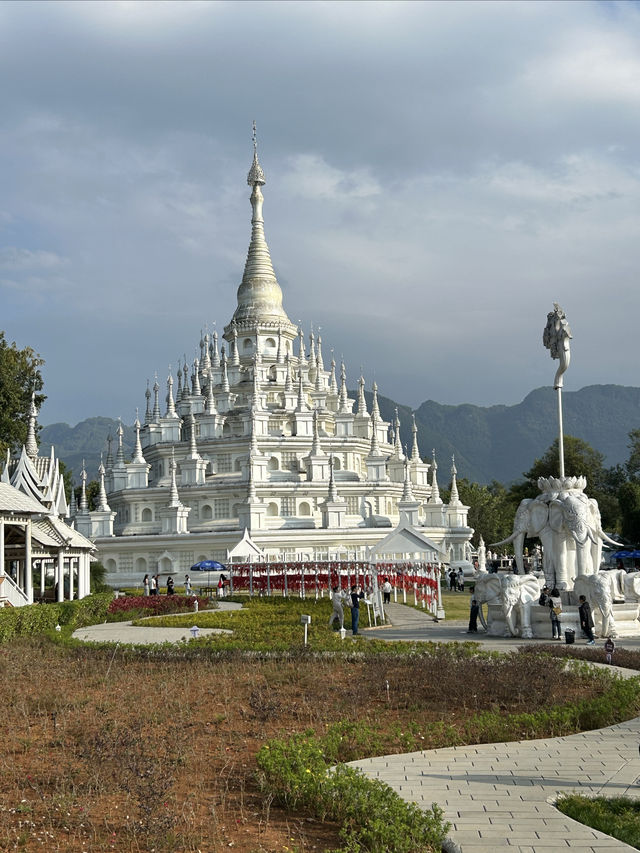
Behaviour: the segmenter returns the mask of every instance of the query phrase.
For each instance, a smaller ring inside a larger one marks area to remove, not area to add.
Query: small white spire
[[[73,479],[71,482],[71,494],[69,508],[69,512],[68,517],[73,518],[77,515],[78,509],[75,491]]]
[[[189,397],[189,381],[188,368],[186,354],[184,355],[183,372],[183,382],[182,399],[185,399]]]
[[[175,403],[173,395],[173,378],[171,372],[171,364],[169,367],[169,373],[167,379],[167,393],[166,400],[167,406],[165,418],[177,418],[177,413],[175,407]]]
[[[193,460],[198,460],[201,458],[197,450],[196,433],[196,420],[192,411],[190,410],[188,415],[189,429],[189,458]]]
[[[152,422],[151,402],[151,396],[150,383],[147,378],[147,385],[145,393],[146,402],[145,419],[145,424],[148,424]]]
[[[252,412],[261,411],[262,407],[261,402],[260,386],[259,377],[259,372],[257,366],[257,359],[254,354],[253,363],[253,386],[251,408]]]
[[[232,366],[238,366],[240,362],[237,343],[237,326],[234,319],[231,325],[231,337],[229,359]]]
[[[336,486],[334,478],[334,466],[333,455],[330,454],[329,459],[329,477],[328,500],[331,502],[336,502],[338,499],[338,495]]]
[[[177,508],[182,507],[178,492],[176,478],[176,473],[177,465],[175,459],[174,449],[172,446],[172,452],[170,464],[171,481],[170,488],[170,493],[169,508]]]
[[[304,334],[302,329],[300,326],[298,330],[299,346],[299,355],[298,353],[299,366],[302,367],[307,365],[307,360],[305,350]]]
[[[216,367],[216,368],[220,366],[220,358],[218,348],[218,333],[214,329],[213,337],[213,341],[211,346],[212,350],[211,355],[211,361],[212,367]]]
[[[227,368],[227,360],[224,346],[223,345],[221,354],[222,372],[222,385],[221,385],[223,393],[228,393],[230,389],[229,384]]]
[[[87,476],[85,466],[85,461],[83,458],[82,462],[81,477],[81,489],[80,512],[82,514],[86,514],[88,511],[88,506],[86,490],[86,484]]]
[[[25,447],[27,455],[33,462],[38,455],[38,445],[36,439],[36,420],[38,413],[35,402],[35,391],[32,391],[30,408],[29,412],[28,431]]]
[[[153,419],[153,423],[157,424],[159,422],[161,415],[160,410],[159,397],[159,393],[160,387],[158,383],[158,378],[156,372],[155,379],[153,389],[154,394]]]
[[[378,441],[377,430],[377,420],[378,420],[374,414],[371,415],[372,431],[370,454],[368,455],[377,457],[381,455]]]
[[[210,344],[210,337],[207,331],[204,336],[204,346],[202,350],[201,361],[201,370],[203,374],[208,374],[211,367]]]
[[[318,356],[316,356],[316,366],[315,389],[317,391],[322,391],[324,385],[322,372],[320,368],[320,360]]]
[[[177,377],[177,389],[176,398],[179,402],[182,398],[182,374],[181,361],[179,358],[178,362]]]
[[[322,353],[322,339],[319,333],[317,336],[317,361],[319,365],[319,370],[324,370],[324,365]]]
[[[418,432],[415,418],[415,414],[412,413],[412,429],[413,437],[411,457],[411,462],[421,462],[418,445],[417,432]]]
[[[437,470],[438,466],[436,461],[435,448],[432,451],[432,490],[430,500],[431,503],[440,504],[442,503],[440,496],[437,478]]]
[[[415,500],[412,490],[412,486],[409,471],[409,462],[405,453],[404,470],[404,481],[403,492],[401,500],[404,502],[414,502]]]
[[[461,503],[460,500],[457,485],[457,478],[456,480],[457,470],[455,464],[455,457],[456,456],[452,455],[452,462],[451,473],[452,479],[451,490],[450,505],[458,505]]]
[[[113,438],[110,430],[106,439],[107,443],[106,467],[108,471],[113,465],[112,446]]]
[[[401,441],[400,432],[400,421],[397,406],[395,409],[395,419],[394,430],[395,444],[394,448],[396,457],[400,459],[404,458],[403,450]]]
[[[348,412],[348,396],[346,382],[346,371],[344,361],[341,361],[341,378],[339,398],[339,412],[343,413]]]
[[[278,328],[277,348],[276,361],[278,364],[282,364],[284,360],[283,358],[282,337],[282,330],[280,325]]]
[[[140,464],[144,464],[146,461],[143,456],[140,438],[140,430],[141,426],[138,417],[138,412],[136,409],[136,417],[134,425],[136,435],[135,442],[134,454],[132,462]]]
[[[313,419],[313,438],[311,451],[311,455],[318,456],[322,455],[322,450],[320,444],[319,430],[318,417],[318,410],[314,408]]]
[[[213,415],[217,413],[215,401],[212,370],[210,370],[207,377],[206,404],[206,414]]]
[[[287,351],[285,359],[286,368],[284,390],[286,392],[291,392],[293,387],[292,382],[290,355]]]
[[[303,379],[302,370],[300,369],[298,373],[298,393],[296,409],[297,412],[303,412],[308,411],[308,407],[305,396],[304,392],[303,383]]]
[[[201,396],[201,389],[199,375],[199,360],[194,357],[193,366],[191,379],[192,383],[192,396]]]
[[[125,461],[124,458],[123,439],[124,431],[122,425],[121,419],[118,417],[118,427],[117,431],[118,441],[118,447],[116,455],[116,464],[123,465]],[[84,460],[83,465],[84,467]]]
[[[330,370],[329,389],[329,393],[332,395],[337,396],[338,392],[336,377],[336,363],[333,357],[333,352],[332,350],[331,366]]]
[[[375,379],[372,386],[372,413],[378,421],[381,418],[379,409],[378,400],[378,387]]]
[[[361,375],[358,381],[357,415],[362,416],[368,416],[368,412],[364,393],[365,381],[363,376]]]
[[[102,459],[102,455],[101,453],[100,464],[98,469],[99,479],[99,484],[98,505],[97,510],[101,512],[109,512],[110,508],[108,504],[105,488],[105,470]],[[136,417],[136,423],[140,426],[138,419]]]

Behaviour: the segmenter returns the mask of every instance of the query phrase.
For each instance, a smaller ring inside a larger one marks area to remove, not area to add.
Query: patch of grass
[[[640,850],[640,802],[624,797],[613,798],[609,799],[603,797],[589,798],[572,794],[560,797],[556,804],[560,811],[580,823],[607,834],[635,848]]]

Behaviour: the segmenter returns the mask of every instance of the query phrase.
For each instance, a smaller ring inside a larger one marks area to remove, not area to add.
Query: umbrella
[[[218,561],[212,560],[203,560],[191,566],[191,571],[205,571],[208,573],[207,586],[210,586],[210,571],[226,570],[226,566]]]

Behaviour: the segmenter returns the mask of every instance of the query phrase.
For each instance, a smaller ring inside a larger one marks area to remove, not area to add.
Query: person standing
[[[477,633],[478,630],[477,625],[477,620],[479,613],[479,607],[476,597],[471,599],[468,633]]]
[[[464,573],[462,567],[459,567],[457,574],[457,587],[459,591],[464,592]]]
[[[612,656],[615,650],[615,645],[614,641],[612,637],[608,637],[604,644],[604,649],[606,657],[606,662],[610,665],[612,662]]]
[[[593,633],[594,622],[590,605],[585,596],[580,594],[579,599],[579,607],[580,625],[582,630],[587,637],[587,645],[594,645],[595,641]]]
[[[190,577],[187,573],[185,576],[184,586],[185,588],[185,595],[190,596],[192,593],[191,585],[190,581]]]
[[[149,581],[150,587],[150,595],[157,595],[158,591],[158,586],[157,575],[153,575]]]
[[[560,616],[562,612],[562,604],[559,592],[555,587],[551,592],[547,600],[550,612],[550,616],[552,629],[552,639],[561,639]]]
[[[383,597],[383,604],[387,604],[390,603],[390,599],[392,588],[391,584],[388,577],[385,577],[382,587]]]
[[[173,595],[174,593],[174,583],[173,579],[170,575],[167,579],[167,585],[166,594],[169,595]]]
[[[150,592],[149,577],[146,573],[143,579],[143,593],[145,597],[149,596]]]
[[[352,585],[350,594],[351,602],[352,633],[354,636],[358,635],[359,615],[359,601],[364,598],[364,594],[360,586]]]
[[[332,598],[331,596],[333,610],[329,622],[329,628],[332,628],[334,622],[337,618],[338,620],[341,631],[344,627],[343,594],[337,584],[332,587]]]

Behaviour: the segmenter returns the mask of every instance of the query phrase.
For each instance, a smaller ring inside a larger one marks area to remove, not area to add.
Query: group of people
[[[562,602],[560,593],[556,587],[551,590],[544,585],[538,603],[549,608],[552,632],[552,639],[561,639],[561,626]],[[595,645],[595,640],[593,630],[595,626],[591,606],[584,595],[580,595],[578,610],[580,627],[587,640],[587,645]],[[605,650],[609,661],[615,645],[611,637],[606,639]],[[611,650],[607,652],[607,644],[611,644]]]
[[[143,586],[144,596],[157,595],[160,593],[160,578],[159,574],[151,575],[145,573],[143,580]],[[172,576],[168,575],[166,585],[166,594],[171,595],[175,594],[175,583]],[[185,595],[191,595],[192,593],[189,574],[186,574],[184,583],[185,589]]]
[[[449,579],[449,591],[459,591],[464,592],[464,573],[461,567],[457,569],[453,568],[449,571],[448,577]]]

